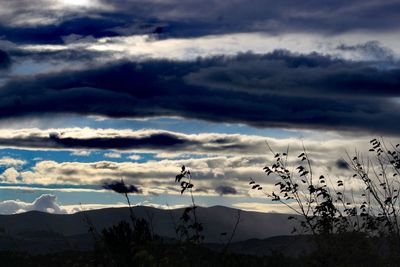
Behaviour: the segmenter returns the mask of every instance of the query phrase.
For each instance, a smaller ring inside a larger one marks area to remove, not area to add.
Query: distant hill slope
[[[67,215],[58,215],[39,212],[29,212],[21,214],[0,216],[0,227],[4,229],[0,233],[0,251],[6,255],[16,252],[27,252],[33,255],[41,254],[44,258],[50,255],[66,255],[80,251],[81,255],[93,255],[95,240],[88,232],[88,226],[85,221],[85,216],[91,219],[98,231],[124,220],[129,220],[129,208],[114,208],[88,211]],[[229,247],[229,251],[238,254],[248,254],[253,260],[255,256],[272,256],[273,261],[277,260],[281,267],[281,255],[295,257],[305,255],[313,251],[316,247],[309,235],[290,235],[294,220],[288,220],[288,214],[264,213],[242,211],[240,223],[233,241]],[[203,246],[216,252],[224,252],[226,247],[226,241],[220,240],[220,232],[226,232],[230,235],[236,221],[237,210],[220,206],[206,208],[199,208],[197,212],[199,219],[204,225],[205,242]],[[170,239],[175,237],[173,221],[178,222],[184,209],[164,210],[147,207],[135,207],[134,212],[136,216],[145,218],[152,217],[155,232],[162,236],[166,248],[176,250],[176,248],[186,248],[173,245],[174,240]],[[353,251],[364,260],[364,249],[367,248],[372,259],[377,255],[388,255],[388,240],[384,238],[380,240],[373,239],[369,248],[369,243],[364,244],[359,241],[355,242],[351,239],[347,239],[346,246],[332,246],[332,249],[343,248],[346,253],[342,254],[341,249],[339,258],[345,254],[347,258],[353,258]],[[339,253],[336,249],[333,253]],[[373,266],[380,266],[378,263]]]
[[[66,215],[52,214],[34,211],[12,215],[0,215],[0,226],[8,233],[12,236],[26,232],[49,232],[58,233],[62,236],[73,236],[87,234],[88,227],[85,221],[85,216],[89,218],[93,223],[98,231],[117,223],[122,220],[129,220],[129,212],[128,208],[110,208],[106,209],[93,210]],[[242,241],[254,238],[263,239],[275,236],[290,235],[293,226],[293,222],[287,219],[288,215],[283,214],[242,211],[239,225],[233,241]],[[225,232],[230,234],[236,221],[237,210],[221,206],[213,206],[215,207],[203,208],[199,207],[197,212],[200,222],[202,222],[205,228],[205,242],[220,242],[220,233]],[[139,206],[133,208],[135,215],[147,219],[152,218],[154,230],[157,234],[166,237],[175,237],[174,224],[178,224],[183,209],[165,210],[149,207]]]

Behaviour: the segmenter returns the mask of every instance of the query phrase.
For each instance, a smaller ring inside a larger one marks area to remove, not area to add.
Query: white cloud
[[[45,0],[25,1],[21,0],[15,1],[7,1],[1,0],[0,21],[1,21],[11,26],[38,26],[55,24],[73,15],[82,14],[91,10],[101,10],[110,9],[111,7],[96,0]]]
[[[11,168],[7,168],[0,176],[0,180],[3,182],[10,183],[16,183],[19,181],[17,180],[20,176],[20,173],[13,167],[9,167]]]
[[[29,184],[25,185],[23,184],[13,185],[9,184],[6,186],[1,187],[1,190],[17,190],[26,193],[34,193],[37,191],[42,191],[55,192],[53,191],[62,192],[69,192],[67,193],[74,192],[84,193],[97,192],[106,192],[106,190],[104,189],[94,189],[82,188],[78,188],[60,187],[54,188],[42,187],[30,186]]]
[[[32,202],[25,202],[18,200],[8,200],[0,202],[0,214],[12,214],[25,212],[34,210],[39,211],[45,212],[63,214],[68,212],[61,207],[57,202],[57,197],[53,195],[47,194],[43,194],[37,198]]]
[[[21,166],[26,164],[26,162],[25,160],[17,159],[9,157],[4,157],[0,158],[0,166],[7,166],[5,167],[12,166]]]
[[[359,149],[361,153],[368,153],[368,139],[351,136],[342,136],[329,133],[311,135],[302,141],[296,138],[274,138],[252,135],[210,133],[191,134],[151,129],[134,131],[130,130],[78,128],[42,129],[0,130],[0,139],[9,140],[10,145],[16,143],[10,140],[25,140],[34,139],[38,145],[42,146],[46,141],[52,133],[58,133],[59,138],[77,138],[82,145],[85,138],[120,138],[146,139],[153,134],[163,134],[185,141],[188,145],[180,145],[179,149],[169,146],[160,148],[156,147],[126,150],[132,158],[124,155],[125,162],[115,162],[111,160],[94,162],[59,162],[48,160],[38,161],[34,163],[33,167],[22,169],[12,166],[1,175],[2,180],[9,183],[18,181],[28,184],[40,184],[79,185],[83,184],[100,185],[107,181],[124,179],[128,183],[138,186],[145,194],[179,194],[179,185],[174,184],[174,178],[183,164],[192,170],[196,188],[204,188],[204,195],[215,194],[215,188],[221,185],[228,185],[238,190],[238,195],[244,196],[249,194],[247,183],[250,177],[260,182],[269,193],[273,190],[274,178],[267,177],[263,171],[263,167],[273,159],[265,144],[266,140],[276,152],[284,152],[289,146],[293,164],[298,164],[297,157],[302,151],[302,142],[306,148],[313,165],[315,174],[329,175],[333,181],[339,177],[345,181],[346,185],[357,191],[363,185],[358,179],[351,179],[352,173],[345,169],[336,167],[337,160],[345,156],[346,149],[351,155],[354,148]],[[165,159],[135,162],[140,155],[132,154],[133,150],[137,153],[144,152],[150,152],[169,156],[171,152],[175,157]],[[105,153],[113,157],[121,157],[121,151]],[[79,149],[69,149],[73,151],[82,151]],[[14,162],[8,159],[3,162]]]
[[[87,184],[96,184],[100,185],[107,181],[124,179],[125,182],[139,187],[145,195],[152,194],[179,194],[180,186],[174,183],[175,177],[179,172],[181,166],[185,164],[191,171],[195,187],[204,189],[201,195],[216,195],[215,188],[221,185],[227,185],[235,188],[240,196],[245,196],[249,194],[248,182],[251,177],[261,183],[267,192],[271,192],[275,189],[274,185],[278,178],[267,176],[262,169],[266,164],[270,164],[273,156],[249,155],[241,156],[215,156],[203,158],[175,159],[168,159],[156,161],[136,162],[114,162],[110,161],[86,162],[65,162],[45,161],[37,162],[31,169],[19,172],[25,184],[40,184],[44,185],[51,184],[70,184],[74,185]],[[358,179],[351,179],[352,173],[348,170],[333,167],[337,158],[321,157],[316,156],[313,160],[313,171],[316,176],[329,174],[335,185],[337,177],[343,179],[347,186],[356,190],[361,188],[362,184]],[[298,164],[297,154],[293,154],[291,158],[293,165]],[[250,192],[251,195],[257,196],[257,192]]]
[[[207,57],[219,55],[234,55],[245,52],[251,51],[254,53],[268,53],[278,49],[286,49],[296,53],[304,53],[306,54],[315,52],[344,59],[366,61],[371,60],[370,55],[361,54],[356,51],[343,51],[337,47],[344,44],[352,46],[377,40],[384,46],[394,51],[397,58],[400,53],[400,45],[396,43],[398,32],[377,34],[372,39],[370,34],[356,33],[352,33],[329,36],[322,36],[318,34],[302,33],[288,33],[279,35],[253,32],[254,33],[238,33],[206,36],[194,38],[183,38],[155,39],[149,35],[141,35],[110,37],[100,38],[91,42],[83,41],[60,45],[28,45],[22,46],[23,49],[33,51],[59,51],[71,49],[78,49],[92,51],[100,51],[110,53],[102,60],[113,60],[125,58],[137,59],[156,58],[179,60],[193,60],[199,57]],[[373,60],[379,60],[374,57]]]
[[[119,202],[120,203],[111,204],[107,204],[89,203],[77,205],[63,205],[62,208],[66,210],[69,214],[78,212],[82,211],[99,209],[110,208],[114,208],[127,207],[129,206],[125,203]]]
[[[111,208],[116,208],[127,207],[129,206],[125,203],[119,202],[120,203],[110,204],[95,204],[97,203],[92,204],[70,205],[63,205],[62,208],[66,210],[69,213],[74,213],[82,211],[98,209]],[[133,206],[147,206],[156,208],[161,209],[176,209],[185,207],[188,206],[183,204],[169,205],[163,205],[159,204],[149,203],[145,202],[147,203],[139,203]]]
[[[133,154],[135,155],[132,155],[128,156],[128,158],[134,161],[136,161],[142,158],[141,157],[140,155]]]
[[[105,152],[104,157],[109,158],[121,158],[121,154],[120,153],[112,152],[108,152],[110,153],[106,153]]]
[[[66,7],[78,7],[80,8],[85,7],[100,6],[99,1],[95,0],[58,0],[57,2]]]
[[[80,204],[64,205],[60,205],[57,201],[57,196],[50,194],[43,194],[31,202],[26,202],[18,200],[10,200],[0,201],[0,214],[12,214],[21,213],[29,211],[40,211],[49,213],[62,214],[70,214],[82,211],[89,210],[109,208],[114,208],[129,207],[126,203],[121,202],[109,204],[92,203]],[[162,205],[151,203],[139,203],[134,206],[148,206],[157,208],[162,209],[175,209],[184,207],[185,205],[178,204],[176,205]]]
[[[133,153],[157,153],[159,157],[164,157],[168,158],[181,157],[189,154],[208,155],[266,155],[268,152],[265,142],[267,141],[272,147],[278,151],[284,151],[288,145],[292,153],[296,153],[302,149],[301,145],[302,141],[298,138],[275,138],[253,135],[210,133],[188,134],[164,130],[150,129],[135,130],[127,129],[104,129],[82,128],[52,128],[44,130],[36,128],[27,128],[18,130],[12,129],[0,129],[0,146],[10,148],[40,149],[47,150],[69,150],[74,153],[83,155],[87,153],[88,149],[60,146],[52,140],[51,136],[55,135],[62,140],[64,138],[75,139],[82,145],[86,140],[93,139],[97,139],[112,140],[116,138],[131,139],[140,143],[124,150],[115,151],[107,155],[118,156],[114,153],[128,152]],[[330,157],[339,152],[342,157],[346,149],[364,148],[370,137],[366,136],[361,137],[340,135],[332,132],[315,132],[306,134],[308,137],[303,140],[306,147],[310,152],[316,156]],[[160,144],[153,144],[148,141],[151,137],[157,135],[164,135],[177,140],[183,143],[179,147],[173,146],[167,146]],[[4,163],[11,162],[11,159],[7,158]],[[24,162],[15,160],[14,164]]]
[[[296,213],[293,210],[284,204],[278,203],[266,203],[246,202],[239,202],[241,203],[236,203],[232,204],[232,206],[243,210],[260,212],[269,213],[277,213],[292,214]],[[299,208],[294,204],[289,204],[292,208],[297,209]]]
[[[86,157],[91,155],[91,152],[86,150],[75,150],[77,151],[73,151],[71,154],[71,155],[76,156],[82,156]]]

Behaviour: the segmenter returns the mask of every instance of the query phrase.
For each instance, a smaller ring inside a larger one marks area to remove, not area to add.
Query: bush
[[[330,263],[334,266],[340,264],[360,264],[368,266],[378,264],[379,252],[383,255],[387,264],[399,261],[400,243],[400,230],[399,219],[400,205],[399,201],[400,187],[400,156],[399,145],[388,147],[383,140],[374,139],[370,141],[373,158],[365,161],[359,153],[351,157],[347,155],[348,159],[347,164],[354,173],[351,179],[359,179],[366,187],[355,197],[354,192],[346,190],[345,181],[338,179],[334,182],[323,175],[316,175],[313,171],[311,161],[304,146],[302,151],[294,160],[289,157],[289,150],[277,154],[269,147],[274,159],[273,163],[263,168],[267,175],[277,179],[276,185],[278,191],[264,194],[273,201],[278,201],[290,209],[298,216],[290,216],[289,219],[297,221],[301,229],[294,228],[293,232],[310,234],[316,246],[316,250],[310,257],[315,264],[322,263]],[[261,185],[251,178],[250,184],[252,189],[264,191]],[[291,171],[291,162],[298,162],[295,171]],[[375,243],[379,240],[384,248],[379,251]]]

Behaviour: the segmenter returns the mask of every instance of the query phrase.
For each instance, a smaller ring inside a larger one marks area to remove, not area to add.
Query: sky
[[[351,188],[361,188],[361,183],[353,178],[345,163],[346,153],[367,152],[370,138],[381,137],[394,143],[400,135],[400,41],[400,1],[355,0],[351,1],[237,0],[135,0],[127,1],[83,0],[0,0],[0,214],[10,214],[33,210],[61,213],[71,213],[86,209],[125,206],[123,197],[102,187],[105,183],[122,180],[141,189],[139,193],[131,195],[132,204],[174,209],[190,204],[189,196],[180,194],[180,187],[174,180],[183,164],[191,170],[197,204],[203,206],[224,205],[230,207],[267,212],[287,212],[286,207],[266,199],[261,193],[249,190],[250,177],[262,183],[265,190],[272,192],[276,181],[263,172],[263,167],[274,159],[267,148],[267,143],[277,151],[289,149],[294,158],[306,147],[316,172],[337,179],[345,179]]]

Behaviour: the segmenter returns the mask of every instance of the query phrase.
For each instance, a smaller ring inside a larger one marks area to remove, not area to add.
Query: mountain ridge
[[[130,212],[128,207],[116,207],[76,212],[72,214],[55,214],[38,211],[30,211],[23,213],[8,215],[0,215],[0,227],[10,234],[17,234],[22,232],[43,231],[55,232],[66,236],[83,234],[87,233],[88,228],[87,219],[91,221],[98,231],[115,224],[123,220],[129,220],[129,216]],[[265,213],[241,210],[241,216],[237,231],[233,241],[241,241],[253,238],[257,238],[262,239],[279,235],[290,235],[293,223],[287,220],[288,214],[272,213]],[[214,242],[219,241],[220,233],[225,232],[229,233],[232,231],[237,219],[237,209],[217,205],[210,207],[198,207],[198,216],[199,220],[204,226],[205,242]],[[143,206],[132,207],[135,216],[149,220],[151,220],[155,231],[159,235],[172,238],[177,237],[173,226],[180,223],[179,219],[184,209],[182,208],[166,210],[153,207]]]

